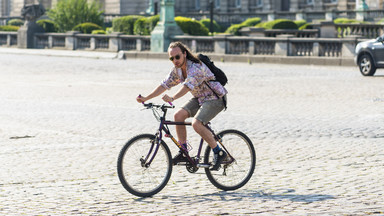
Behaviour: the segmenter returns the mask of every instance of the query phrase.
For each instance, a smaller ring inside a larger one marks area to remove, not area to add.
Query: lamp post
[[[183,35],[183,32],[177,24],[174,19],[174,0],[161,0],[160,19],[153,31],[151,33],[151,52],[166,52],[170,43],[175,35]]]
[[[210,0],[209,2],[210,6],[210,30],[212,36],[214,31],[213,26],[213,12],[214,4],[214,0]]]

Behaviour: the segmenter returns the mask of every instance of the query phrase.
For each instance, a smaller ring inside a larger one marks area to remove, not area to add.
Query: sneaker
[[[216,154],[214,154],[213,165],[213,166],[210,170],[216,171],[219,170],[220,166],[223,161],[227,156],[227,153],[225,151],[221,150]]]
[[[180,150],[179,153],[172,159],[173,165],[176,165],[181,162],[188,162],[188,160],[183,154]]]

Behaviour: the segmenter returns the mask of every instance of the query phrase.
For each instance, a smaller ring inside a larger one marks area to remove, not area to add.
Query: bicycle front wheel
[[[127,142],[120,152],[118,159],[117,168],[119,178],[122,184],[127,191],[134,195],[142,197],[148,197],[160,192],[165,187],[169,180],[172,172],[172,165],[171,154],[169,148],[162,140],[159,146],[156,143],[156,137],[151,134],[142,134],[133,138]],[[148,167],[147,164],[153,156],[153,160]]]
[[[256,164],[256,155],[253,144],[249,138],[243,133],[239,131],[235,130],[226,130],[216,134],[222,139],[222,143],[226,150],[228,154],[232,156],[232,159],[229,155],[223,162],[220,169],[217,171],[213,171],[208,168],[205,168],[206,175],[211,183],[218,188],[224,190],[235,190],[245,185],[249,181],[253,174]],[[209,146],[207,146],[204,159],[204,163],[208,164],[212,162],[213,158],[213,152]]]

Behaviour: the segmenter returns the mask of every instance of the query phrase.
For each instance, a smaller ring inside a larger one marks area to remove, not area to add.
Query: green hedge
[[[213,31],[216,32],[222,32],[222,28],[214,19],[213,21]],[[199,21],[201,22],[200,23],[204,25],[209,31],[210,29],[210,19],[203,19]]]
[[[135,21],[134,26],[134,31],[133,31],[135,35],[150,35],[150,34],[156,25],[160,18],[159,14],[155,16],[147,17],[140,18]]]
[[[334,23],[337,24],[354,24],[363,23],[361,22],[356,20],[344,18],[338,18],[334,20]]]
[[[21,27],[17,26],[5,25],[7,26],[0,26],[0,31],[9,31],[7,32],[19,31],[17,30]]]
[[[82,23],[77,25],[72,29],[75,31],[79,31],[83,33],[88,34],[92,33],[92,31],[97,30],[102,30],[102,27],[96,24],[92,23]]]
[[[7,25],[16,26],[20,26],[24,25],[24,21],[20,19],[12,19],[8,21]]]
[[[52,20],[44,19],[40,20],[39,19],[36,23],[43,28],[44,28],[45,32],[57,32],[58,30],[56,26]]]
[[[276,20],[275,20],[264,23],[263,27],[266,29],[298,29],[298,27],[292,20],[284,19],[278,19]]]
[[[244,27],[249,27],[243,24],[233,24],[235,25],[231,25],[225,32],[226,33],[234,35],[241,35],[241,32],[240,34],[239,30]]]
[[[134,25],[137,20],[141,18],[145,18],[143,16],[131,15],[127,16],[113,19],[112,24],[112,28],[114,32],[120,32],[125,34],[132,35],[134,34]]]
[[[179,16],[174,18],[176,19],[175,20],[178,25],[184,33],[191,35],[207,36],[209,34],[209,30],[201,23],[200,22],[193,19]]]
[[[249,18],[247,19],[243,22],[241,23],[247,26],[254,26],[260,23],[261,22],[261,18],[257,17],[252,17],[254,18]]]
[[[102,30],[94,30],[90,33],[93,34],[106,34],[106,31]]]
[[[242,22],[243,23],[231,25],[225,32],[226,33],[236,35],[241,35],[239,31],[241,28],[246,27],[251,27],[257,25],[261,22],[261,18],[257,17],[252,17],[254,18],[249,18]]]

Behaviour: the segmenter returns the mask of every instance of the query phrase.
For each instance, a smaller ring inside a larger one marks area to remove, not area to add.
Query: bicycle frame
[[[167,108],[175,108],[172,106],[170,107],[165,105],[161,105],[163,106],[157,108],[161,108],[163,115],[159,117],[160,124],[156,134],[156,138],[155,143],[153,141],[149,151],[143,162],[145,167],[149,167],[156,155],[160,146],[160,142],[162,141],[164,131],[164,136],[170,138],[173,142],[187,158],[193,167],[201,167],[208,168],[211,164],[199,164],[202,149],[204,141],[202,137],[200,143],[196,157],[194,159],[189,155],[187,150],[182,147],[179,143],[173,136],[169,130],[168,125],[182,125],[189,126],[193,125],[189,122],[178,122],[166,120]],[[210,130],[214,137],[216,141],[218,141],[222,147],[226,150],[220,139],[209,126],[209,122],[208,124],[204,125]],[[234,159],[227,150],[228,156],[232,159],[229,161],[233,162]],[[149,106],[153,106],[150,103]],[[146,164],[145,161],[149,161]],[[154,151],[152,155],[153,149]],[[154,109],[153,107],[150,108]],[[155,150],[154,148],[155,145]]]

